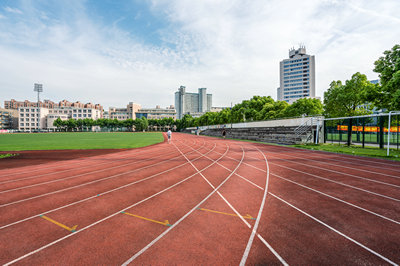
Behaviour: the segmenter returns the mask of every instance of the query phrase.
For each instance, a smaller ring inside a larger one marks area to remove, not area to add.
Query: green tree
[[[329,117],[340,117],[362,115],[370,113],[369,108],[372,106],[368,104],[369,96],[375,85],[368,81],[366,76],[357,72],[352,77],[350,80],[346,80],[344,86],[341,81],[333,81],[331,84],[329,89],[324,93],[325,115]],[[348,130],[348,140],[347,145],[350,146],[352,139],[352,131],[353,119],[349,119]]]
[[[292,104],[287,107],[284,112],[285,117],[295,117],[305,115],[307,116],[320,115],[323,113],[323,106],[320,100],[319,99],[305,98],[301,98],[296,101]]]
[[[54,119],[53,126],[56,126],[58,130],[59,129],[62,127],[63,127],[63,122],[59,116],[55,121]]]
[[[374,71],[380,74],[379,75],[381,85],[376,87],[378,92],[372,93],[371,97],[376,105],[380,108],[386,108],[390,111],[391,110],[400,110],[400,45],[396,44],[391,50],[387,50],[384,52],[384,56],[379,58],[374,64],[375,66]]]

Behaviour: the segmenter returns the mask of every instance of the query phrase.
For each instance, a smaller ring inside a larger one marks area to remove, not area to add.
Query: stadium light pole
[[[43,86],[44,85],[40,84],[35,83],[34,86],[34,91],[38,93],[38,95],[37,106],[39,107],[40,96],[40,92],[43,92]]]

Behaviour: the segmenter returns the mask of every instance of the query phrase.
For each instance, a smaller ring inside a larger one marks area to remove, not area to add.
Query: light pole
[[[34,91],[38,93],[37,107],[38,106],[39,108],[39,104],[40,98],[39,96],[40,92],[43,92],[43,86],[44,85],[40,84],[35,83],[34,86]]]

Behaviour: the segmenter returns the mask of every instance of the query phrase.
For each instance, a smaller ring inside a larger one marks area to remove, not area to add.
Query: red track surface
[[[369,264],[377,265],[400,263],[400,167],[398,163],[381,160],[303,150],[175,133],[171,144],[165,143],[144,148],[69,160],[53,160],[34,165],[0,169],[0,263],[29,265],[126,264],[264,264]]]

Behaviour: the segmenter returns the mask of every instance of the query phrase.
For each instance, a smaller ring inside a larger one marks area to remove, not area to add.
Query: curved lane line
[[[75,235],[92,227],[102,222],[120,214],[121,214],[122,211],[125,211],[142,203],[165,192],[166,191],[188,180],[194,176],[198,174],[199,173],[195,173],[190,176],[164,189],[146,198],[112,214],[87,226],[54,241],[39,248],[26,254],[15,259],[3,265],[7,266],[15,263],[23,259],[43,250],[55,244]],[[203,171],[207,169],[213,165],[213,163],[200,170]],[[226,153],[228,152],[229,148],[230,147],[228,147],[225,153],[219,158],[223,158]],[[177,224],[175,222],[175,224],[171,226],[168,230],[172,228]]]
[[[123,175],[130,174],[144,169],[153,167],[155,166],[175,159],[175,157],[173,157],[173,158],[150,165],[145,166],[129,171],[121,173],[116,174],[111,176],[109,176],[84,183],[74,186],[69,187],[62,189],[46,193],[31,197],[7,203],[0,205],[0,208],[19,203],[38,198],[54,194],[72,189],[95,183],[99,182],[113,178]],[[151,158],[152,159],[160,157],[161,156],[159,156]],[[204,148],[203,147],[203,146],[199,148],[198,149]],[[191,153],[193,152],[189,152],[189,154]]]
[[[0,175],[0,178],[14,175],[30,173],[54,168],[59,167],[67,166],[72,162],[78,164],[82,164],[86,162],[89,162],[94,160],[94,158],[101,159],[107,155],[111,156],[107,158],[113,158],[117,156],[122,154],[123,155],[125,154],[130,155],[131,152],[132,154],[132,150],[127,150],[129,151],[121,151],[116,153],[110,154],[93,156],[84,158],[78,158],[71,160],[66,161],[61,165],[60,166],[59,162],[52,163],[57,165],[50,166],[45,168],[41,167],[42,165],[43,164],[37,165],[34,166],[38,166],[37,168],[22,172],[5,174],[4,175]],[[12,169],[4,169],[0,170],[0,172],[3,171],[7,171],[5,170],[11,171],[15,170],[14,168]],[[148,151],[149,150],[144,150],[146,151],[140,151],[140,153],[144,153]],[[32,165],[31,165],[29,166],[23,166],[27,168],[32,167]]]
[[[189,211],[170,227],[161,234],[142,249],[122,264],[123,265],[127,265],[137,258],[139,256],[142,254],[167,234],[174,228],[178,225],[192,213],[202,204],[218,190],[233,174],[238,168],[243,160],[244,156],[244,151],[241,160],[233,171],[227,176],[225,180],[221,182],[219,186],[217,187],[208,195],[194,207]],[[210,166],[214,164],[214,162],[210,164]]]
[[[400,188],[400,186],[398,185],[393,184],[385,182],[372,179],[351,174],[343,172],[337,171],[330,169],[325,168],[313,165],[303,163],[299,162],[292,161],[274,156],[275,158],[279,158],[279,160],[284,161],[291,162],[289,163],[294,163],[307,166],[308,167],[316,168],[317,169],[321,169],[325,171],[336,173],[343,175],[350,176],[356,178],[365,180],[371,182],[373,182],[381,184],[398,188]],[[391,176],[389,177],[396,178],[400,178],[400,177]],[[311,161],[313,160],[310,160],[306,159],[306,160]],[[336,164],[332,164],[330,165],[334,165]],[[297,158],[299,157],[294,157]],[[376,172],[371,172],[374,173]]]
[[[15,182],[27,180],[32,179],[39,177],[55,174],[58,174],[70,171],[79,170],[87,168],[93,167],[93,165],[89,165],[87,166],[71,169],[69,169],[52,172],[38,175],[28,177],[17,179],[8,180],[0,182],[0,184],[10,183]],[[116,161],[112,161],[114,162],[108,162],[97,164],[95,165],[98,166],[104,165],[106,164],[110,164],[116,162]],[[72,163],[72,165],[80,164],[82,163]],[[120,157],[123,158],[127,158],[128,159],[132,157]],[[71,162],[67,165],[65,166],[70,166],[71,164]],[[117,161],[121,161],[123,160],[118,159]],[[48,168],[44,168],[45,170],[50,169]],[[58,167],[56,166],[54,167],[50,167],[53,168]],[[164,149],[167,150],[167,148]],[[126,159],[124,159],[125,162]],[[140,160],[143,161],[145,160]]]
[[[379,253],[369,248],[357,241],[353,239],[336,229],[332,227],[318,219],[302,210],[293,205],[277,196],[270,192],[269,193],[270,195],[283,202],[293,208],[312,219],[317,222],[326,227],[350,241],[354,243],[364,249],[384,260],[388,263],[392,265],[399,265],[385,257]]]
[[[11,189],[7,190],[0,191],[0,195],[1,194],[18,190],[28,188],[34,187],[46,184],[53,183],[61,181],[67,180],[78,177],[90,174],[106,171],[110,171],[109,170],[123,167],[138,163],[136,160],[135,162],[133,162],[116,166],[109,168],[102,169],[84,173],[76,175],[70,176],[64,178],[56,179],[49,181],[47,181],[30,185],[16,188]],[[142,161],[146,161],[154,159],[154,157],[153,157]],[[172,157],[173,160],[176,157]],[[92,166],[89,167],[93,167],[93,164]]]
[[[395,223],[398,224],[400,223],[400,222],[387,217],[369,210],[359,206],[343,200],[330,195],[320,191],[306,186],[291,180],[284,178],[272,173],[271,175],[275,176],[279,178],[284,179],[288,181],[311,190],[315,192],[331,198],[348,205],[361,210],[369,213],[379,217]],[[249,164],[247,163],[243,163],[255,169],[256,169],[260,171],[265,172],[265,170]],[[228,156],[227,158],[233,159],[235,159]]]
[[[51,210],[45,212],[41,212],[38,214],[20,220],[0,227],[0,230],[13,225],[32,219],[37,217],[40,215],[48,214],[49,213],[72,206],[74,205],[97,197],[103,195],[113,192],[126,187],[142,182],[164,173],[175,169],[183,166],[188,163],[184,163],[182,164],[174,167],[159,173],[153,175],[127,184],[98,194],[81,200],[77,201],[71,203]],[[214,150],[215,146],[210,151],[208,152],[212,152]],[[195,160],[199,159],[203,156],[201,156],[195,159]]]

